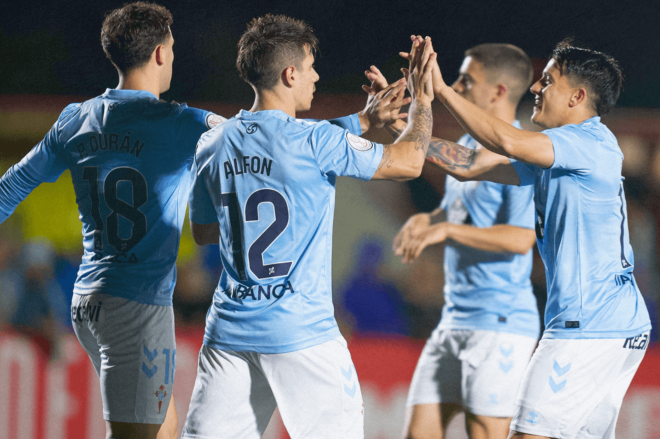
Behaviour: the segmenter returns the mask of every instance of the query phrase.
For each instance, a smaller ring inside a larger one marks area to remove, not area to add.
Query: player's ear
[[[506,85],[500,83],[496,85],[496,90],[495,95],[493,99],[493,102],[501,99],[506,98],[508,90],[506,86]]]
[[[157,65],[160,66],[164,65],[165,61],[164,56],[163,50],[164,52],[164,46],[162,45],[158,45],[154,51],[154,55]]]
[[[585,88],[581,87],[574,89],[570,99],[569,102],[569,107],[574,107],[582,103],[586,102],[587,98],[587,92]]]
[[[281,77],[282,81],[285,86],[290,88],[293,87],[296,77],[296,71],[294,66],[288,66],[282,73]]]

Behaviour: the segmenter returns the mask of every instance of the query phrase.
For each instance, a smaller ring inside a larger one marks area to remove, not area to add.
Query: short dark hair
[[[516,46],[510,44],[494,43],[481,44],[469,49],[465,53],[465,57],[470,57],[482,64],[488,82],[493,84],[502,81],[508,88],[508,97],[510,102],[517,105],[532,83],[533,75],[533,68],[531,60],[523,50]]]
[[[592,95],[591,100],[595,110],[599,116],[606,114],[614,107],[618,99],[623,83],[623,75],[622,70],[617,61],[611,56],[601,52],[574,46],[571,38],[567,38],[557,45],[551,56],[558,64],[562,75],[566,75],[571,82],[585,86]]]
[[[291,65],[301,68],[302,62],[307,55],[307,49],[314,56],[318,49],[318,40],[310,26],[302,20],[298,20],[284,15],[276,15],[268,14],[262,17],[255,18],[247,25],[247,29],[240,38],[238,45],[238,54],[236,65],[242,79],[259,89],[270,89],[276,85],[283,70]]]
[[[153,3],[143,2],[136,2],[125,5],[121,8],[109,12],[104,20],[101,33],[101,42],[106,56],[120,71],[125,72],[132,68],[140,67],[147,63],[156,47],[166,41],[170,34],[169,27],[173,21],[171,13],[164,7]]]

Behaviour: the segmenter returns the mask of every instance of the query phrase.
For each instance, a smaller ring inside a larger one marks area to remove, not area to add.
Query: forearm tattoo
[[[473,164],[476,157],[477,151],[463,146],[456,143],[437,138],[432,138],[426,155],[426,159],[444,168],[452,170],[459,168],[469,169]]]
[[[429,105],[418,105],[415,106],[412,130],[401,140],[415,142],[415,150],[423,149],[424,153],[426,154],[429,147],[429,142],[431,139],[431,132],[433,121],[431,106]]]
[[[383,155],[380,163],[377,169],[377,171],[382,169],[385,168],[389,168],[393,165],[393,161],[391,157],[391,144],[385,144],[383,148]]]
[[[386,124],[385,126],[385,130],[395,139],[397,139],[403,132],[405,128],[405,125],[402,130],[401,128],[396,126],[396,124],[392,123],[394,124]]]

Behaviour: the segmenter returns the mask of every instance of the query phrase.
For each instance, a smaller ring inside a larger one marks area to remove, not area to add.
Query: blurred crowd
[[[440,319],[443,299],[442,247],[431,248],[412,265],[392,270],[391,242],[379,235],[366,235],[353,243],[353,254],[334,256],[351,258],[350,271],[333,282],[336,316],[344,335],[376,335],[405,336],[422,339],[427,338]],[[0,331],[17,331],[32,336],[47,355],[58,356],[57,335],[72,331],[69,307],[82,249],[72,254],[59,253],[50,241],[42,237],[24,240],[19,220],[11,218],[0,227]],[[659,341],[660,272],[658,264],[657,227],[658,220],[657,197],[644,180],[630,179],[626,181],[630,236],[635,256],[635,278],[646,300],[653,324],[652,340]],[[203,327],[207,310],[211,304],[214,289],[222,270],[218,246],[199,247],[192,257],[178,263],[178,278],[174,295],[174,307],[178,328]],[[540,310],[545,306],[545,274],[540,258],[536,254],[532,279]],[[416,210],[432,210],[440,197],[428,197],[428,187],[414,183],[409,185],[413,201],[417,198],[425,199],[426,203],[416,203]],[[391,216],[403,224],[406,216],[392,210]],[[385,205],[384,210],[396,208]]]

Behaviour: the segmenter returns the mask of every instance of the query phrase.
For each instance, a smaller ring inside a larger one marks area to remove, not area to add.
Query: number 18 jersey
[[[221,256],[224,268],[207,319],[204,344],[224,350],[281,353],[295,351],[320,344],[340,336],[334,316],[331,288],[331,255],[336,176],[348,176],[369,180],[382,159],[383,147],[354,135],[361,133],[357,115],[351,118],[350,131],[326,122],[312,122],[296,119],[276,109],[254,113],[244,111],[201,137],[195,157],[193,183],[190,201],[190,220],[198,225],[219,223]]]
[[[197,139],[212,125],[225,120],[209,112],[159,100],[152,93],[145,91],[109,89],[102,95],[82,103],[67,106],[45,138],[0,179],[0,221],[4,220],[29,193],[42,182],[54,182],[66,169],[70,169],[81,221],[84,253],[74,288],[76,294],[102,293],[152,305],[171,306],[176,274],[175,264],[190,186],[190,171]]]

